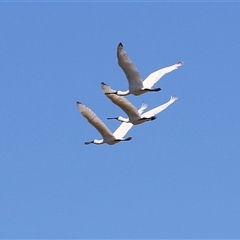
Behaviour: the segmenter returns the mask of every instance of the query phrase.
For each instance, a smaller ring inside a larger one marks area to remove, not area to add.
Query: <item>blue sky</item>
[[[1,92],[1,146],[0,191],[1,224],[0,238],[189,238],[240,238],[240,187],[240,131],[239,124],[240,120],[239,99],[240,26],[239,3],[207,3],[201,2],[163,3],[119,3],[2,3],[0,4]],[[154,86],[162,88],[161,92],[126,97],[139,108],[144,100],[150,109],[168,101],[171,95],[177,95],[179,99],[159,115],[157,119],[132,128],[127,135],[134,139],[114,145],[84,145],[84,141],[102,137],[77,110],[76,102],[80,101],[88,106],[114,131],[120,123],[105,119],[111,116],[124,115],[101,91],[100,82],[105,82],[115,89],[122,90],[127,89],[127,79],[117,63],[116,50],[119,42],[123,43],[125,49],[138,69],[143,79],[156,70],[183,60],[185,65],[165,76]]]

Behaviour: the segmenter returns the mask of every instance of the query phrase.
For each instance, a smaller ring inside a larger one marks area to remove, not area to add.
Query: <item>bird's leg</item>
[[[156,119],[158,117],[155,116],[153,116],[148,118],[144,117],[142,118],[143,120],[152,121]]]
[[[161,90],[161,88],[155,88],[153,89],[147,89],[148,91],[153,92],[157,92]]]
[[[118,142],[123,141],[128,141],[132,139],[132,137],[127,137],[129,138],[121,139],[115,139],[114,141]]]
[[[155,116],[153,116],[148,119],[151,121],[152,121],[156,119],[158,117]]]

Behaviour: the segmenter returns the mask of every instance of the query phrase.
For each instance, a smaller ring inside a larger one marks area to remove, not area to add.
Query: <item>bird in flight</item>
[[[110,145],[113,145],[121,141],[128,141],[132,139],[132,137],[130,137],[124,138],[124,137],[131,128],[133,125],[130,123],[123,123],[118,127],[114,133],[112,133],[102,121],[97,116],[93,111],[83,104],[79,102],[77,102],[77,106],[81,114],[87,119],[89,123],[93,125],[99,132],[102,136],[104,138],[100,140],[96,139],[95,139],[91,141],[85,142],[85,144],[92,144],[90,143],[97,144],[101,144],[106,143]]]
[[[158,70],[152,73],[143,81],[142,80],[140,75],[137,69],[132,62],[128,56],[127,52],[123,50],[123,46],[120,42],[117,48],[117,53],[118,63],[121,68],[125,74],[127,78],[129,86],[129,89],[125,91],[116,91],[111,93],[111,94],[115,94],[121,96],[125,96],[131,94],[137,96],[147,92],[156,92],[162,90],[159,88],[152,88],[154,84],[158,82],[165,74],[169,73],[174,70],[183,65],[183,61],[177,62],[177,63],[167,67]]]
[[[103,82],[101,83],[102,89],[105,94],[110,100],[124,111],[128,116],[128,118],[125,118],[121,116],[115,117],[110,117],[107,119],[115,119],[122,122],[129,123],[129,122],[133,124],[133,125],[137,125],[143,123],[147,121],[151,121],[156,119],[156,115],[167,108],[168,107],[178,99],[176,96],[171,96],[170,100],[168,102],[150,110],[144,113],[142,112],[147,108],[147,104],[143,103],[140,109],[138,111],[136,108],[133,104],[124,97],[123,96],[119,96],[115,94],[109,94],[115,91],[112,88]]]

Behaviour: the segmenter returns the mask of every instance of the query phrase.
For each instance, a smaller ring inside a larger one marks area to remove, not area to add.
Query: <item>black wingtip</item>
[[[120,42],[118,46],[121,47],[119,46],[123,47],[123,44]]]
[[[77,104],[81,104],[81,103],[77,101]]]
[[[100,83],[103,85],[108,85],[106,83],[102,82]]]

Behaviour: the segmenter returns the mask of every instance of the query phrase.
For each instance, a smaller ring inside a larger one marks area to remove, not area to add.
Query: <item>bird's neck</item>
[[[120,116],[116,119],[119,121],[128,123],[130,121],[128,120],[130,119],[126,118]]]
[[[99,140],[98,139],[94,139],[93,143],[99,145],[99,144],[103,144],[103,142],[104,144],[103,139]]]
[[[119,96],[125,96],[130,94],[129,90],[125,90],[127,91],[117,91],[116,95],[117,94]]]

